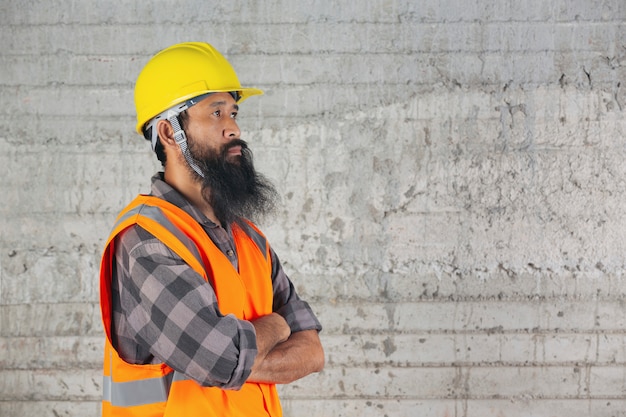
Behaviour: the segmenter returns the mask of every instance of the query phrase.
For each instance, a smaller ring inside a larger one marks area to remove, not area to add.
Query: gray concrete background
[[[283,198],[280,213],[262,225],[302,296],[308,299],[323,322],[327,364],[325,371],[281,388],[286,416],[451,416],[464,417],[591,416],[626,416],[625,206],[626,4],[623,0],[565,1],[394,0],[289,2],[284,0],[215,2],[205,1],[0,0],[0,338],[0,416],[96,416],[100,411],[102,334],[98,304],[97,272],[101,248],[118,211],[138,192],[145,192],[158,165],[147,144],[134,133],[133,83],[143,64],[157,51],[178,41],[210,41],[229,58],[243,83],[265,89],[266,95],[245,101],[240,114],[244,136],[252,145],[259,168],[277,183]]]

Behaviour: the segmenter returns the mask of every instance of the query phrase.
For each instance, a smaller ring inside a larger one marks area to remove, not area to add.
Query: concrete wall
[[[254,149],[258,166],[277,182],[283,199],[279,214],[263,226],[301,294],[309,300],[323,322],[327,365],[322,373],[281,388],[286,416],[453,416],[462,417],[591,416],[626,416],[626,240],[626,146],[626,4],[623,0],[487,1],[472,0],[264,1],[191,1],[1,0],[0,5],[0,395],[0,416],[91,416],[100,412],[102,334],[98,304],[97,271],[101,249],[117,212],[136,193],[149,190],[149,177],[159,167],[146,142],[134,134],[133,84],[139,70],[154,52],[177,41],[209,40],[230,59],[243,83],[263,88],[267,95],[253,98],[242,105],[241,126]]]

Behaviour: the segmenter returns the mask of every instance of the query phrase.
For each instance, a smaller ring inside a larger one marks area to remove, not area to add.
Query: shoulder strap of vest
[[[164,243],[200,275],[207,279],[201,256],[193,240],[188,238],[189,234],[187,232],[191,229],[194,233],[202,235],[204,233],[198,223],[194,221],[192,217],[183,210],[164,200],[153,196],[140,195],[119,214],[112,238],[130,225],[136,224],[144,228]],[[167,216],[158,209],[162,209],[172,212],[175,216]],[[181,235],[178,230],[183,231]]]

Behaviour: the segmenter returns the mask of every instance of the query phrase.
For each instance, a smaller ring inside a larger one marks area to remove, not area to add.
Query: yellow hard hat
[[[197,42],[189,42],[174,45],[162,50],[150,59],[137,78],[134,94],[137,117],[136,131],[142,136],[145,124],[157,115],[170,108],[189,99],[208,93],[219,92],[237,92],[239,103],[250,96],[264,94],[261,90],[254,88],[242,88],[235,72],[231,65],[214,47],[207,43]]]

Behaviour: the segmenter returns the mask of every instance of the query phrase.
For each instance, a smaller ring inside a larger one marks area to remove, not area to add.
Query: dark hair
[[[157,158],[161,163],[164,168],[166,161],[166,156],[164,148],[161,142],[160,137],[158,137],[155,146],[155,151]],[[182,130],[184,130],[186,126],[189,117],[186,109],[178,115],[178,119]],[[156,126],[143,130],[144,138],[150,142],[152,138],[152,129],[157,127]]]

